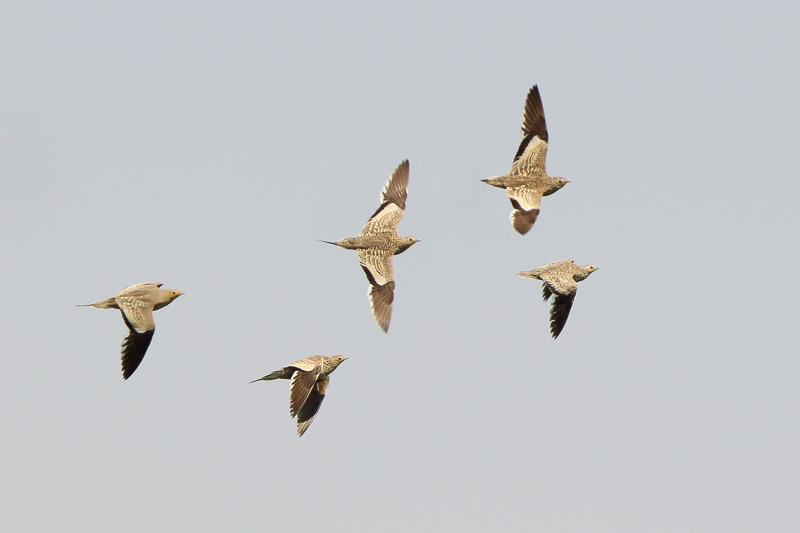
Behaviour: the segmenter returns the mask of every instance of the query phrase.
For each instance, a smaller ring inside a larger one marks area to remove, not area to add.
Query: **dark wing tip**
[[[574,300],[574,295],[570,296],[561,295],[557,294],[553,301],[550,317],[550,329],[552,337],[556,339],[563,329],[569,316],[570,311]]]
[[[548,135],[542,103],[537,84],[529,90],[526,100],[523,118],[522,130],[523,136],[537,136],[548,143]]]
[[[297,414],[297,429],[298,437],[301,437],[307,430],[310,426],[318,412],[325,395],[320,393],[316,386],[314,386]]]
[[[510,200],[514,210],[511,215],[511,222],[514,229],[523,235],[531,229],[538,217],[540,209],[524,210],[515,199],[511,198]]]
[[[542,294],[543,302],[547,302],[548,300],[552,295],[553,293],[545,281],[543,284]]]
[[[382,196],[383,200],[382,205],[376,213],[380,211],[387,202],[396,204],[400,209],[405,210],[407,197],[409,174],[409,161],[407,159],[400,163],[392,174],[384,188]]]
[[[371,284],[370,293],[370,298],[373,315],[379,326],[387,334],[391,318],[394,295],[395,282],[391,281],[384,285]]]
[[[152,340],[155,329],[142,333],[138,333],[132,329],[123,341],[121,353],[121,367],[123,376],[123,380],[127,380],[136,370],[141,363]]]

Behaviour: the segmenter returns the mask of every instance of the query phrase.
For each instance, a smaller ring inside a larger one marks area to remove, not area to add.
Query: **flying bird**
[[[151,342],[155,329],[153,311],[160,309],[168,305],[184,293],[171,289],[159,289],[164,284],[159,282],[138,284],[127,287],[114,297],[81,306],[88,306],[100,309],[120,309],[123,319],[129,331],[122,344],[121,357],[121,364],[124,381],[128,379],[140,365]]]
[[[368,221],[358,236],[353,238],[346,238],[335,242],[321,241],[345,249],[357,251],[361,266],[365,273],[369,282],[368,296],[373,314],[378,324],[383,331],[387,333],[391,317],[394,297],[395,281],[392,259],[394,255],[400,254],[419,241],[416,237],[400,237],[397,232],[397,226],[405,211],[408,188],[409,168],[409,161],[405,160],[397,168],[388,180],[380,195],[380,206]]]
[[[517,275],[523,278],[543,280],[543,299],[546,303],[550,297],[554,295],[550,316],[550,329],[553,339],[557,338],[563,329],[568,318],[577,290],[577,283],[585,279],[599,268],[593,265],[581,266],[575,265],[572,259],[547,264],[538,269],[519,272]]]
[[[509,174],[487,178],[482,181],[490,185],[506,189],[509,198],[513,208],[510,216],[512,227],[521,234],[526,234],[531,228],[539,215],[541,198],[553,194],[564,186],[569,181],[560,177],[552,177],[547,174],[545,163],[548,146],[548,135],[542,103],[537,85],[534,85],[528,93],[523,114],[522,131],[523,138],[515,156]]]
[[[329,376],[347,357],[337,355],[332,357],[320,356],[313,356],[302,359],[251,382],[281,379],[291,379],[290,388],[290,413],[292,418],[297,417],[297,430],[298,436],[302,436],[313,421],[326,394],[329,382]]]

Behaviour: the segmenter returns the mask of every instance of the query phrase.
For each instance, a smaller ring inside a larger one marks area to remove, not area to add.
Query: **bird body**
[[[407,196],[409,172],[409,163],[406,159],[396,169],[382,190],[380,198],[381,204],[357,237],[342,239],[334,242],[321,241],[345,249],[357,251],[360,263],[369,281],[368,297],[374,317],[383,331],[387,333],[391,317],[395,284],[392,258],[408,249],[419,240],[414,237],[403,237],[398,235],[397,226],[404,213]]]
[[[313,421],[326,394],[329,382],[329,376],[347,357],[337,355],[332,357],[320,356],[313,356],[301,359],[252,382],[282,379],[291,379],[290,390],[290,413],[292,418],[297,417],[297,430],[298,436],[302,436]]]
[[[580,266],[575,265],[573,260],[565,260],[546,264],[538,269],[519,272],[518,276],[530,279],[535,279],[543,281],[543,298],[545,302],[554,295],[550,316],[550,328],[553,339],[557,338],[563,329],[568,318],[577,290],[577,283],[587,278],[593,272],[599,268],[593,265]]]
[[[509,174],[481,180],[490,185],[505,189],[513,207],[510,217],[512,225],[521,235],[527,233],[535,222],[539,215],[541,197],[550,195],[562,188],[568,181],[563,178],[549,176],[546,171],[546,158],[549,140],[541,99],[538,88],[535,84],[528,93],[523,116],[522,130],[523,138],[516,154]]]
[[[164,283],[156,282],[133,285],[125,288],[117,296],[84,305],[100,309],[120,309],[123,320],[130,331],[122,343],[121,360],[123,379],[127,380],[139,366],[151,342],[155,328],[153,311],[164,307],[184,293],[171,289],[159,289]]]

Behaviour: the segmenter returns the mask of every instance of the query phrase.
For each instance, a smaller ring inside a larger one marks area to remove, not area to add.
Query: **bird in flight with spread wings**
[[[550,297],[554,295],[550,316],[550,327],[552,338],[557,338],[563,329],[567,320],[577,292],[577,284],[588,277],[593,272],[599,269],[593,265],[580,266],[575,265],[573,260],[565,260],[557,262],[549,263],[538,269],[519,272],[517,276],[530,279],[537,279],[543,281],[543,299],[546,303]]]
[[[380,206],[368,221],[358,237],[341,239],[335,242],[321,241],[345,249],[356,250],[362,267],[369,281],[368,296],[373,314],[378,324],[384,332],[388,331],[394,298],[395,280],[392,258],[406,250],[420,240],[414,237],[400,237],[397,232],[397,226],[405,211],[408,188],[409,170],[409,161],[405,160],[397,168],[388,180],[380,195]]]
[[[337,355],[332,357],[320,356],[313,356],[302,359],[251,382],[284,379],[291,379],[290,388],[290,413],[292,418],[297,417],[297,430],[298,436],[302,436],[313,421],[326,394],[329,382],[329,376],[347,357]]]
[[[163,283],[151,283],[135,284],[124,289],[114,297],[84,305],[100,309],[119,309],[129,332],[123,341],[121,353],[121,362],[123,379],[127,380],[134,372],[142,361],[154,335],[155,327],[153,312],[168,305],[184,293],[171,289],[160,289]]]
[[[523,139],[514,158],[509,174],[487,178],[481,181],[493,186],[506,189],[509,198],[513,208],[510,216],[512,227],[521,234],[527,234],[539,216],[541,197],[553,194],[564,186],[569,181],[560,177],[552,177],[547,174],[545,165],[548,146],[548,135],[542,103],[538,88],[535,84],[528,93],[523,115],[522,130]]]

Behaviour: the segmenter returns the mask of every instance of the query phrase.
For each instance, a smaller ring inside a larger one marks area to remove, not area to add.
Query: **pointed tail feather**
[[[119,309],[118,305],[116,302],[115,298],[109,298],[107,299],[98,301],[91,304],[79,304],[76,306],[86,306],[101,309]]]
[[[280,369],[269,374],[261,378],[259,378],[250,382],[251,384],[260,381],[264,381],[280,379],[284,376],[284,369]]]

